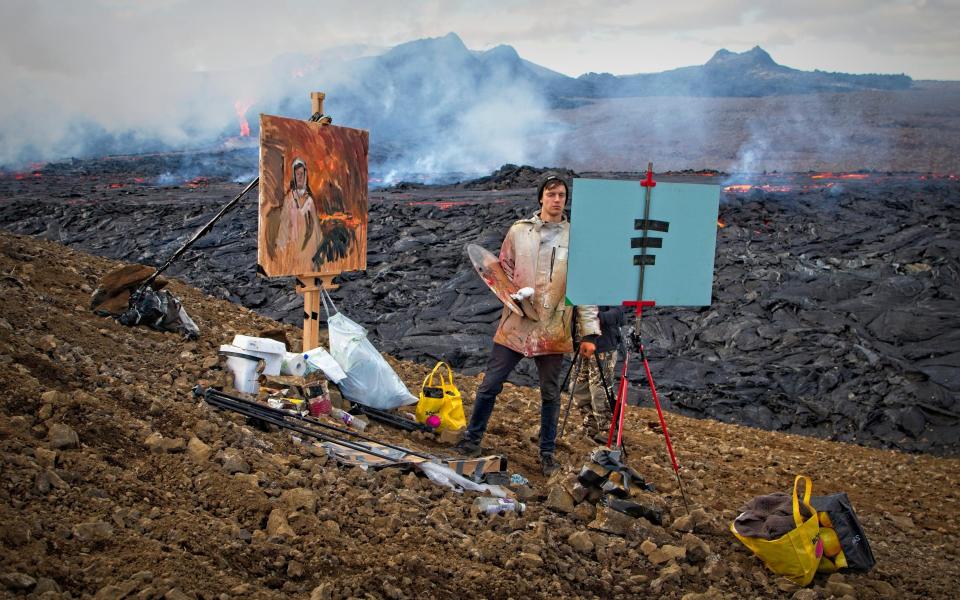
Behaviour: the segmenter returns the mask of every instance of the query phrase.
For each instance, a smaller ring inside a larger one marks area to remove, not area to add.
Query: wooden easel
[[[316,272],[296,275],[296,292],[303,295],[304,303],[304,314],[302,351],[306,352],[319,346],[320,291],[321,287],[331,292],[339,287],[331,282],[341,271],[335,272]],[[311,92],[311,115],[323,114],[323,104],[326,94],[322,92]],[[320,125],[330,125],[330,120],[321,120]]]

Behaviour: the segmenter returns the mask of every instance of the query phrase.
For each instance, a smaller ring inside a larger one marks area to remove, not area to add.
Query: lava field
[[[867,445],[957,455],[960,429],[960,182],[957,177],[930,173],[771,173],[746,177],[708,171],[661,174],[659,180],[722,185],[713,303],[702,309],[657,308],[645,316],[642,331],[658,389],[667,408],[687,415]],[[340,309],[368,328],[377,347],[395,357],[429,363],[442,358],[467,375],[483,370],[501,305],[474,273],[462,248],[473,242],[496,252],[510,222],[533,213],[536,169],[507,165],[487,178],[441,186],[406,184],[371,190],[367,271],[343,274],[334,297]],[[7,231],[36,236],[108,258],[159,265],[243,187],[231,176],[244,153],[201,157],[155,155],[58,163],[0,176],[0,226]],[[251,194],[167,272],[213,295],[245,306],[267,317],[299,325],[303,306],[291,279],[266,280],[256,275],[257,195]],[[513,382],[533,384],[533,365],[523,362]],[[581,177],[640,178],[636,173],[578,173]],[[635,395],[645,387],[639,371],[631,375]]]

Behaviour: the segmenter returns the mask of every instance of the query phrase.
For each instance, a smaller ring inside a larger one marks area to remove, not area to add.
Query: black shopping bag
[[[870,570],[876,562],[866,536],[846,493],[841,492],[826,496],[815,496],[811,498],[811,505],[819,512],[827,512],[839,539],[843,554],[846,559],[848,569],[865,572]]]

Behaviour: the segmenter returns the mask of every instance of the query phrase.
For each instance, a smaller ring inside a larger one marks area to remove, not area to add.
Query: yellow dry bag
[[[432,426],[439,431],[446,430],[459,430],[465,427],[466,421],[462,404],[461,394],[454,384],[451,369],[447,363],[440,360],[424,380],[415,413],[416,419],[419,423],[424,423]],[[447,374],[446,381],[440,368],[445,366]],[[435,382],[435,378],[439,380],[439,386]],[[439,418],[439,424],[435,424]]]
[[[792,501],[793,517],[796,527],[780,537],[772,540],[743,536],[736,530],[735,523],[731,523],[730,528],[734,535],[760,558],[770,570],[787,578],[801,586],[809,584],[817,571],[822,554],[822,545],[818,551],[820,525],[817,513],[810,504],[812,489],[812,482],[808,476],[798,475],[795,480]],[[803,520],[798,493],[798,488],[802,481],[805,485],[802,504],[809,509],[810,519]]]

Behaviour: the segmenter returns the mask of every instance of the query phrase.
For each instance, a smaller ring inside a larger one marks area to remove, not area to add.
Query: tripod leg
[[[666,446],[675,474],[684,504],[685,508],[689,515],[689,507],[683,486],[679,471],[679,465],[673,447],[654,382],[652,376],[647,358],[642,344],[640,350],[643,363],[652,394],[653,399],[658,415],[663,432]]]
[[[616,404],[614,409],[607,440],[607,447],[610,448],[614,438],[614,433],[617,429],[617,424],[620,418],[626,398],[627,383],[627,371],[630,357],[629,352],[625,352],[624,362],[621,375]]]
[[[558,438],[562,437],[572,404],[575,389],[580,370],[582,366],[582,360],[579,355],[576,355],[571,366],[572,369],[575,364],[576,368],[574,371],[573,383],[570,387],[569,394],[569,398],[563,420],[559,431]],[[561,393],[563,389],[561,386]]]
[[[562,382],[560,387],[561,393],[566,387],[570,377],[572,371],[577,361],[578,354],[576,354],[576,347],[574,357],[568,369]]]
[[[615,409],[615,400],[612,389],[607,384],[605,372],[600,360],[599,356],[596,352],[594,355],[599,373],[601,382],[612,414]]]

